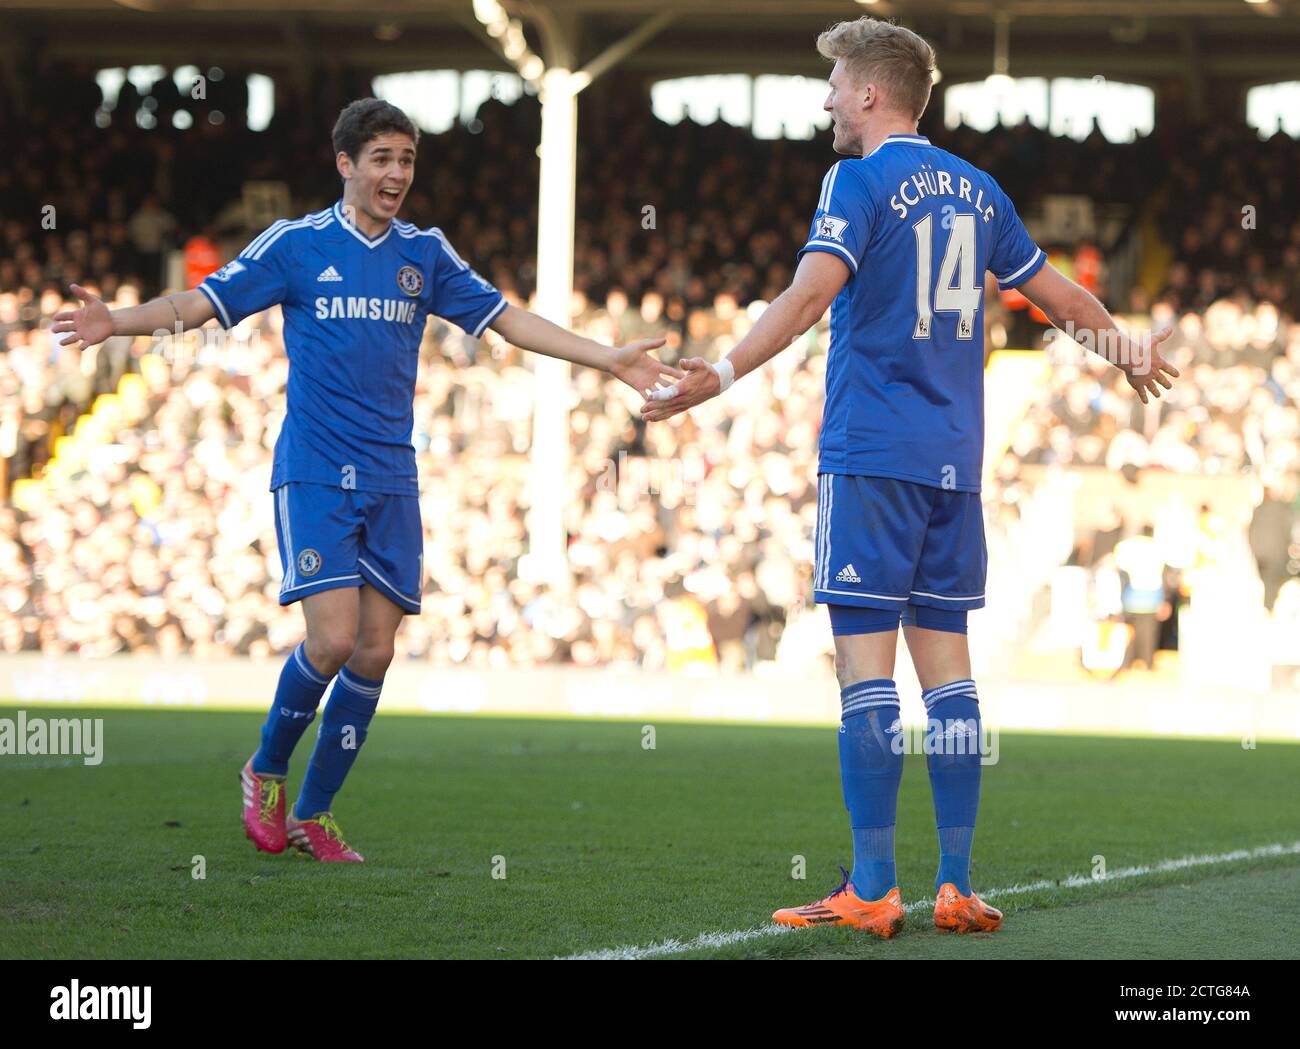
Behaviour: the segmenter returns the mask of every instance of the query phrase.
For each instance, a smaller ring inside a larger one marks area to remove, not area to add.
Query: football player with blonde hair
[[[1108,348],[1144,404],[1179,374],[1154,349],[1170,332],[1137,341],[1118,331],[1109,312],[1091,294],[1056,271],[1027,233],[1012,203],[991,176],[918,134],[935,72],[935,51],[923,38],[902,26],[864,17],[832,26],[816,40],[819,53],[833,64],[824,108],[833,118],[833,149],[844,157],[826,172],[793,282],[722,362],[684,359],[685,379],[652,394],[641,410],[646,420],[664,420],[728,389],[734,380],[762,366],[830,311],[826,398],[820,437],[818,513],[815,538],[814,599],[829,606],[842,708],[839,744],[843,792],[854,840],[854,864],[834,893],[810,905],[776,911],[774,921],[789,925],[848,925],[888,938],[902,929],[904,914],[894,862],[895,817],[904,750],[894,666],[900,625],[920,682],[927,715],[926,750],[940,847],[934,916],[937,927],[960,932],[995,930],[1003,916],[973,893],[969,868],[981,782],[981,719],[966,637],[968,612],[984,605],[986,554],[980,493],[983,441],[984,273],[991,270],[1002,289],[1017,288],[1058,326]]]

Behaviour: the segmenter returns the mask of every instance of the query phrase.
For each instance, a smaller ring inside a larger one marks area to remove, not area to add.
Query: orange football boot
[[[795,927],[808,927],[826,925],[850,926],[884,938],[891,938],[903,929],[904,911],[899,890],[895,887],[879,900],[867,901],[859,898],[849,880],[849,872],[841,867],[843,878],[841,885],[825,898],[806,906],[777,910],[771,918],[776,924]]]
[[[961,895],[952,883],[943,883],[937,895],[934,915],[936,927],[941,930],[961,933],[978,932],[992,932],[999,928],[1003,917],[1001,912],[985,903],[973,892],[968,896]]]

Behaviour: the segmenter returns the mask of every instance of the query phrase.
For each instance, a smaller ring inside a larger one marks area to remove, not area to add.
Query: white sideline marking
[[[1154,864],[1128,867],[1108,873],[1105,878],[1095,878],[1088,874],[1072,875],[1060,880],[1047,879],[988,891],[979,895],[989,900],[1056,888],[1081,888],[1153,874],[1245,860],[1300,854],[1300,841],[1287,844],[1274,844],[1224,853],[1187,856],[1161,861]],[[720,932],[704,933],[688,941],[672,939],[644,946],[626,946],[576,954],[562,960],[635,960],[679,954],[697,950],[714,948],[797,931],[789,927],[769,924],[748,929]],[[905,912],[932,908],[935,901],[931,898],[905,905]]]

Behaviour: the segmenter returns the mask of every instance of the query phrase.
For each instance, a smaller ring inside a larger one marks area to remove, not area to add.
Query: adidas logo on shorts
[[[860,583],[861,579],[857,573],[853,565],[850,563],[840,570],[836,577],[836,582]]]

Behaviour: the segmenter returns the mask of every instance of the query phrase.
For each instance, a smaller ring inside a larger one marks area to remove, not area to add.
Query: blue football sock
[[[281,673],[275,697],[261,733],[261,744],[252,760],[253,772],[278,776],[287,776],[289,760],[295,747],[309,724],[313,721],[322,696],[329,684],[329,679],[318,673],[306,657],[305,643],[301,643],[288,658]]]
[[[974,681],[967,679],[946,684],[923,692],[927,715],[927,766],[931,783],[940,849],[940,861],[935,882],[935,892],[945,883],[952,883],[963,896],[971,893],[970,858],[978,808],[981,777],[981,730],[977,692]]]
[[[341,787],[366,737],[369,724],[377,706],[383,682],[359,677],[345,666],[339,672],[332,694],[323,714],[317,740],[301,790],[294,808],[295,818],[303,820],[331,810],[334,797]]]
[[[857,895],[864,900],[879,900],[897,885],[894,848],[897,799],[904,761],[899,727],[900,707],[894,682],[886,678],[855,683],[841,690],[842,714],[839,742],[843,795],[850,817],[854,843],[854,865],[850,880]]]

